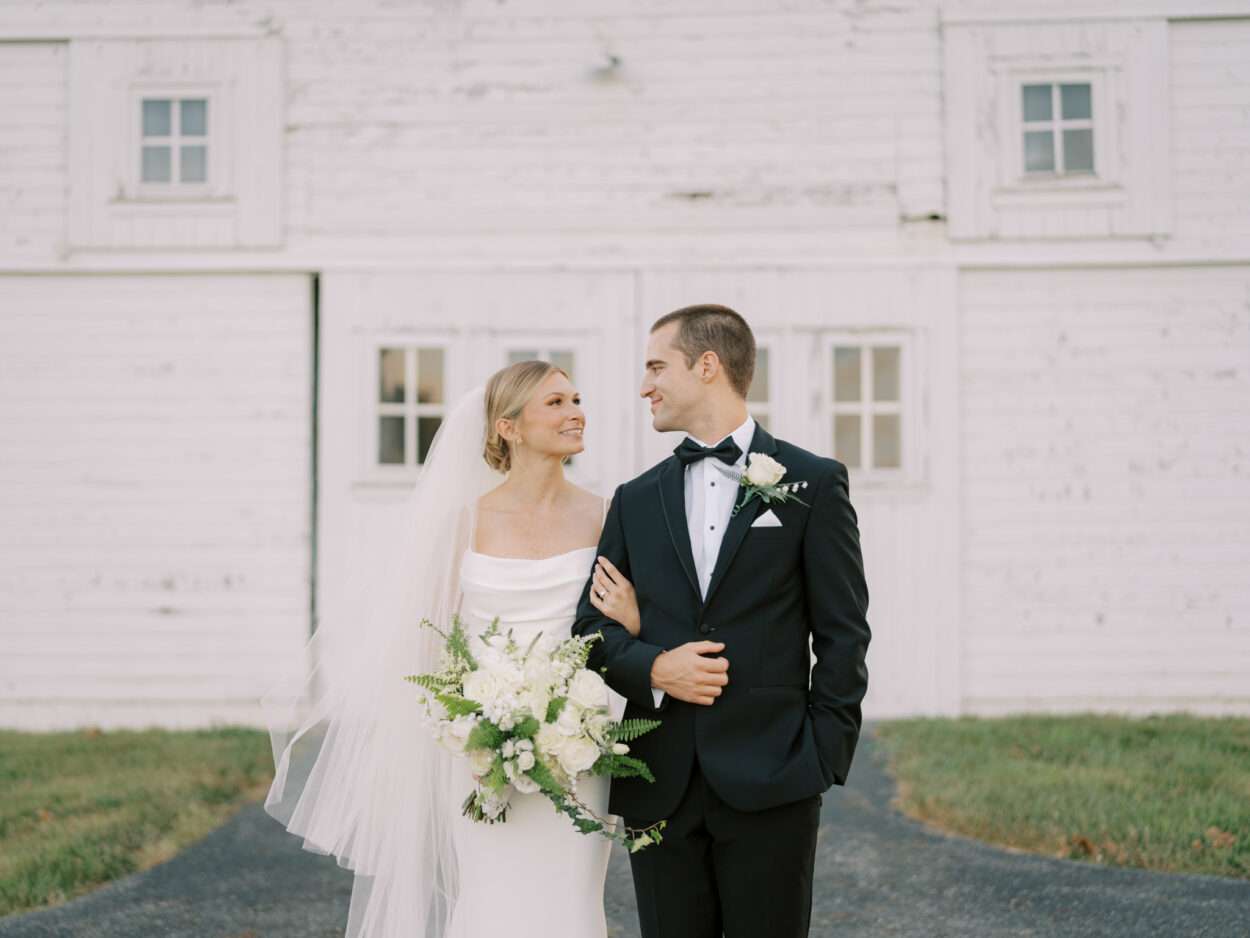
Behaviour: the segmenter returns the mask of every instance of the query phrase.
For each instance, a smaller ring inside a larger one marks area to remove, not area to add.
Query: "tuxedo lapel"
[[[735,515],[731,517],[723,538],[708,588],[707,596],[704,602],[705,607],[710,602],[725,575],[763,503],[759,497],[753,499]],[[776,441],[758,422],[747,453],[758,452],[772,456],[777,450]],[[735,493],[735,506],[741,499],[741,490]]]
[[[669,457],[659,472],[659,492],[662,512],[669,534],[682,566],[697,598],[702,598],[696,573],[685,508],[684,483],[684,467],[676,457]]]

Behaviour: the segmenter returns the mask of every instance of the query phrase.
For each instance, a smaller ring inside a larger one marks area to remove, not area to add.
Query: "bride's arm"
[[[593,606],[609,618],[623,625],[630,635],[636,638],[640,635],[640,615],[635,591],[632,584],[606,556],[598,556],[593,574],[589,599]]]
[[[652,691],[651,672],[653,662],[665,649],[631,635],[623,625],[603,614],[589,600],[594,578],[588,578],[579,604],[576,618],[571,630],[573,635],[586,636],[597,633],[603,638],[590,646],[588,666],[591,670],[602,671],[608,685],[632,702],[651,711],[664,709],[668,698],[665,694],[658,705]],[[598,555],[607,557],[627,578],[630,574],[630,564],[621,519],[621,488],[618,487],[609,506],[598,548]]]

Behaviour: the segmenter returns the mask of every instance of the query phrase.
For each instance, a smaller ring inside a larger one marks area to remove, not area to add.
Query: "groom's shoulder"
[[[812,482],[829,475],[846,477],[847,473],[845,465],[834,458],[823,456],[781,439],[775,439],[777,450],[774,458],[788,469],[784,481],[807,481]]]
[[[625,493],[631,494],[636,491],[644,489],[656,482],[665,465],[674,458],[670,456],[651,467],[632,479],[622,483],[621,488]]]

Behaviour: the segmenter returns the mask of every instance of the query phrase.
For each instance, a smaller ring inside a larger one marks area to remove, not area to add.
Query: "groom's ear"
[[[717,374],[722,373],[724,369],[718,354],[714,351],[706,349],[695,362],[694,370],[697,376],[704,382],[710,382],[716,378]]]

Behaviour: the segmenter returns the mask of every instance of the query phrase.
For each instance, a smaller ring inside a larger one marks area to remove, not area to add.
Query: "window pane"
[[[1048,84],[1032,84],[1022,86],[1023,108],[1023,121],[1047,121],[1052,119],[1052,86]]]
[[[404,429],[405,421],[403,417],[395,416],[381,416],[379,420],[379,438],[378,463],[386,465],[404,463]]]
[[[834,419],[834,457],[842,462],[850,468],[857,468],[861,466],[861,419],[859,415],[837,415]]]
[[[877,468],[899,468],[901,464],[901,448],[900,417],[896,414],[879,414],[873,416],[873,465]]]
[[[575,371],[574,367],[575,357],[574,352],[567,350],[553,350],[550,354],[550,360],[552,364],[564,370],[569,376],[571,381],[575,381]]]
[[[144,136],[169,136],[171,132],[171,104],[170,100],[154,99],[144,99],[142,103],[142,123]]]
[[[206,166],[206,156],[207,148],[201,144],[193,146],[184,146],[180,148],[180,177],[182,182],[189,183],[198,183],[205,182],[207,177]]]
[[[1053,133],[1049,131],[1029,131],[1024,133],[1025,172],[1053,172],[1055,168]]]
[[[442,417],[417,417],[418,463],[424,463],[429,451],[430,446],[441,423]]]
[[[180,132],[182,136],[205,136],[207,132],[207,101],[203,99],[188,99],[180,101]]]
[[[900,349],[896,347],[876,347],[872,349],[873,359],[873,399],[877,401],[898,401],[900,384]]]
[[[144,146],[142,150],[142,161],[141,178],[142,182],[166,183],[171,181],[171,148],[167,146]]]
[[[440,348],[420,348],[417,353],[417,399],[419,403],[439,404],[444,402],[444,350]]]
[[[1093,172],[1094,168],[1093,155],[1093,131],[1089,129],[1063,130],[1064,162],[1065,173]]]
[[[769,385],[769,350],[765,348],[758,348],[757,353],[755,370],[746,400],[753,402],[767,402]]]
[[[1070,120],[1091,118],[1091,85],[1084,84],[1064,84],[1060,86],[1061,96],[1061,112],[1064,119]]]
[[[379,374],[380,378],[379,393],[379,401],[384,402],[403,402],[405,397],[405,354],[403,349],[397,348],[381,348],[380,353],[380,361]]]
[[[860,347],[834,347],[834,401],[861,401],[861,386]]]
[[[525,361],[536,360],[540,359],[539,352],[535,349],[517,349],[509,351],[507,360],[509,364],[514,364]]]

